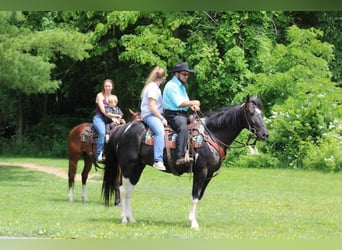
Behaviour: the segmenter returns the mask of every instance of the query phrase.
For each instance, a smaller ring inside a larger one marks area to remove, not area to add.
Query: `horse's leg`
[[[89,155],[85,155],[84,160],[84,167],[82,173],[82,199],[85,203],[86,202],[88,201],[86,185],[88,177],[88,175],[90,171],[92,166],[92,162],[90,157]]]
[[[208,173],[207,168],[203,168],[200,172],[194,173],[193,184],[192,195],[192,199],[190,211],[188,218],[191,225],[191,229],[199,230],[199,225],[197,219],[197,214],[199,203],[202,197],[207,186],[211,179],[211,177],[208,177]]]
[[[114,204],[115,206],[119,206],[121,201],[120,198],[120,193],[121,177],[121,169],[120,164],[117,169],[117,172],[115,180],[115,191],[114,196],[115,194],[115,200]]]
[[[197,216],[197,212],[199,201],[199,199],[192,199],[192,201],[189,216],[188,218],[191,225],[191,229],[199,230],[199,225],[196,218]]]
[[[69,157],[69,165],[68,176],[69,192],[68,196],[69,198],[69,202],[73,202],[74,200],[73,192],[74,186],[75,174],[76,174],[78,158],[76,157]]]
[[[204,183],[200,191],[200,192],[199,196],[195,196],[199,198],[193,198],[192,201],[189,216],[188,218],[191,225],[191,229],[199,230],[199,225],[197,221],[197,214],[199,203],[210,180],[210,178],[204,182]]]
[[[115,189],[115,200],[114,205],[116,206],[120,206],[121,202],[120,193],[120,189],[119,187]]]
[[[136,222],[132,215],[131,204],[131,199],[134,189],[134,185],[130,183],[129,179],[123,177],[122,181],[122,185],[120,187],[120,193],[122,201],[121,203],[122,209],[121,215],[122,223],[125,224],[128,222],[134,223]]]

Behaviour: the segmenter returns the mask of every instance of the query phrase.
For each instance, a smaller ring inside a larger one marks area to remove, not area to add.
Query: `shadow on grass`
[[[59,203],[64,203],[72,205],[79,205],[77,204],[86,205],[100,205],[104,206],[104,202],[99,199],[97,200],[89,200],[86,202],[83,201],[81,197],[75,197],[73,202],[69,202],[69,200],[67,194],[64,196],[66,197],[56,198],[49,199],[49,201]]]
[[[158,218],[154,219],[140,218],[134,218],[137,220],[136,223],[132,223],[122,224],[121,222],[121,218],[118,217],[113,214],[113,215],[107,218],[105,217],[91,217],[87,219],[89,222],[94,223],[105,223],[109,224],[126,226],[131,227],[136,227],[151,226],[163,228],[168,227],[184,229],[188,229],[190,227],[190,223],[189,225],[186,220],[178,221],[171,221],[165,220]],[[115,216],[114,218],[112,217]]]
[[[40,180],[39,176],[33,174],[33,172],[25,169],[19,166],[14,166],[10,165],[12,166],[1,166],[0,169],[0,181],[1,183],[5,183],[5,182],[10,185],[21,186],[26,186],[25,182],[39,181]]]

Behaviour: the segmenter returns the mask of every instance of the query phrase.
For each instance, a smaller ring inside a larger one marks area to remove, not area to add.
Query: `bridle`
[[[197,118],[201,123],[205,130],[208,134],[211,139],[219,143],[223,146],[227,148],[241,148],[250,146],[255,147],[255,146],[257,142],[258,138],[256,134],[256,130],[251,124],[249,120],[247,114],[247,110],[245,102],[244,104],[243,104],[239,107],[244,109],[244,116],[248,126],[248,129],[250,132],[247,138],[245,143],[239,141],[234,139],[233,141],[234,142],[240,145],[238,146],[232,146],[223,142],[214,135],[207,127],[204,122],[200,117],[199,112],[203,118],[204,116],[203,112],[198,111],[194,111],[195,115]],[[251,144],[250,142],[254,137],[254,140]]]
[[[250,146],[255,146],[257,142],[258,138],[257,134],[255,133],[257,132],[255,128],[252,126],[250,121],[247,115],[247,112],[246,103],[245,103],[240,106],[240,107],[244,109],[244,116],[248,126],[248,129],[250,132],[247,139],[246,143],[242,143],[235,140],[234,141],[239,143],[244,145],[239,147]],[[249,142],[254,136],[254,142],[250,144]],[[259,114],[257,114],[257,115],[259,119]],[[254,105],[256,105],[255,102]]]

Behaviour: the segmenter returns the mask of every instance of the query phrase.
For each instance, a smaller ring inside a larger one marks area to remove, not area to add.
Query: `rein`
[[[238,141],[234,139],[233,142],[240,144],[240,146],[232,146],[223,142],[219,139],[209,130],[205,124],[200,118],[201,118],[198,113],[198,111],[194,111],[195,115],[201,123],[207,132],[210,138],[215,141],[219,143],[225,147],[230,148],[241,148],[249,146],[255,146],[257,142],[257,138],[255,129],[251,127],[249,121],[248,121],[245,109],[244,110],[244,114],[246,121],[247,121],[250,133],[245,143]],[[250,140],[254,137],[255,137],[255,139],[253,143],[249,144]],[[204,118],[204,115],[201,111],[200,113]]]

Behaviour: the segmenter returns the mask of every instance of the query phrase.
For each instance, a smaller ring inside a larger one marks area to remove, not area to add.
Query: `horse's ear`
[[[246,98],[246,102],[247,104],[250,100],[250,96],[251,95],[247,94]]]

